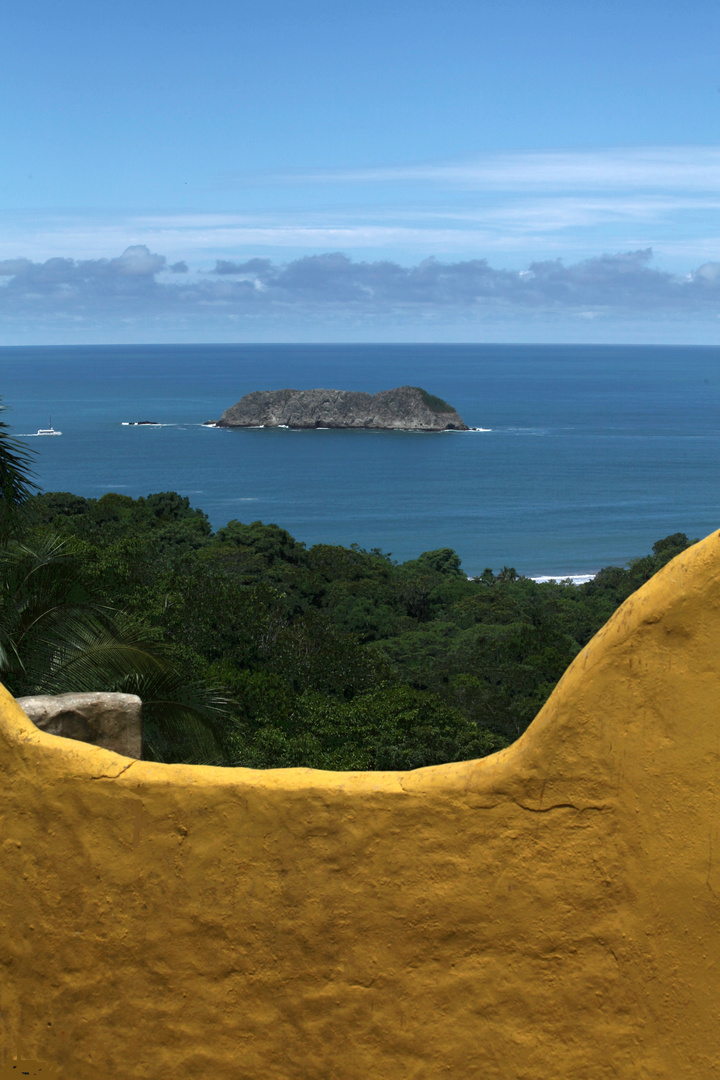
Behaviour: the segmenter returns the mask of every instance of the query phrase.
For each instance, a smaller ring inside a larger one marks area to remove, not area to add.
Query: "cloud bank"
[[[218,319],[329,312],[371,318],[376,315],[556,313],[585,316],[715,316],[720,310],[720,262],[706,262],[690,273],[680,276],[652,267],[652,249],[603,255],[569,264],[559,261],[532,262],[521,271],[494,268],[481,258],[447,263],[430,258],[408,267],[392,261],[355,261],[341,253],[316,254],[280,264],[260,257],[237,261],[217,260],[214,271],[192,271],[184,261],[169,266],[165,257],[137,244],[111,259],[50,258],[42,263],[23,258],[0,261],[0,318],[4,323],[30,320],[69,319],[98,323],[109,317],[130,319],[178,316],[204,324]]]

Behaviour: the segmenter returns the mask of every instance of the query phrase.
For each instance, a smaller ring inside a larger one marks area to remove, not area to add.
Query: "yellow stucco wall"
[[[18,1048],[28,1075],[131,1080],[639,1080],[718,1077],[720,1067],[720,534],[715,534],[673,562],[625,604],[577,659],[527,733],[510,749],[485,760],[401,773],[262,772],[142,763],[36,731],[6,693],[0,703],[0,1076],[18,1076]]]

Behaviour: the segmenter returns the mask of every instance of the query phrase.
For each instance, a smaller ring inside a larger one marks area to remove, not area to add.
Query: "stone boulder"
[[[97,745],[127,757],[140,759],[142,748],[142,703],[140,697],[131,694],[94,692],[90,693],[70,693],[56,696],[48,695],[31,696],[17,699],[20,706],[36,727],[48,733]]]

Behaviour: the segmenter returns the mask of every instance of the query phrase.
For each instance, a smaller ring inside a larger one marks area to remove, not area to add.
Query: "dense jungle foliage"
[[[109,689],[139,692],[145,703],[145,756],[164,761],[195,761],[256,767],[303,766],[336,769],[403,769],[482,756],[512,742],[527,727],[572,659],[625,599],[690,542],[682,532],[655,543],[651,554],[624,567],[607,567],[589,584],[535,583],[507,567],[468,581],[455,551],[445,547],[399,565],[383,551],[321,544],[307,547],[277,525],[232,521],[214,534],[205,515],[176,493],[168,492],[137,499],[110,493],[95,501],[67,493],[45,493],[24,500],[22,523],[3,543],[1,678],[14,693]]]

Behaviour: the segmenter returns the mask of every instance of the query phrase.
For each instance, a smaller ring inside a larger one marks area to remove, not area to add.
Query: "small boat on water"
[[[62,435],[62,431],[57,431],[52,427],[51,418],[49,419],[50,426],[46,429],[38,429],[37,436],[58,436]]]

